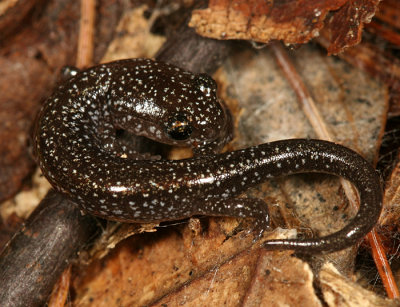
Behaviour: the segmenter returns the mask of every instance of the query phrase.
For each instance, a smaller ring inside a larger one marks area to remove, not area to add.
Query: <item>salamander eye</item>
[[[192,128],[188,119],[185,114],[179,113],[177,113],[169,118],[168,121],[167,128],[167,132],[170,137],[175,140],[184,140],[189,138],[192,132]]]
[[[199,90],[205,94],[206,96],[210,96],[210,95],[213,91],[215,94],[217,87],[217,85],[215,81],[208,75],[204,73],[200,74],[198,74],[194,80],[195,83]]]

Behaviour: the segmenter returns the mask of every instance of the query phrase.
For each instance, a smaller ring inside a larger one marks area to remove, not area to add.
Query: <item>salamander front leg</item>
[[[206,201],[196,208],[195,214],[211,216],[227,216],[243,218],[250,218],[254,219],[254,225],[253,230],[255,233],[255,241],[260,238],[265,230],[269,229],[270,221],[267,204],[263,200],[254,198],[220,198]]]

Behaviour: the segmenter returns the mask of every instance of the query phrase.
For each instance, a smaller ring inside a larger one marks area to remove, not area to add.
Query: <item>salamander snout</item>
[[[195,79],[194,79],[196,87],[207,97],[211,96],[212,95],[216,95],[217,85],[214,79],[213,79],[208,75],[204,73],[203,73],[196,75]]]

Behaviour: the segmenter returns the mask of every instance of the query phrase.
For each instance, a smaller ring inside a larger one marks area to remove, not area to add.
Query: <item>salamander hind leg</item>
[[[269,229],[270,219],[267,204],[263,200],[254,198],[220,198],[206,201],[201,203],[201,206],[197,206],[195,214],[211,216],[226,216],[244,218],[250,218],[254,219],[252,230],[255,234],[255,241],[259,239],[263,234],[264,231]]]

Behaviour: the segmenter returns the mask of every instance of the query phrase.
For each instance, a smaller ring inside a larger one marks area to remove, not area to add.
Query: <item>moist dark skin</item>
[[[328,236],[310,239],[274,240],[262,243],[266,249],[290,249],[305,253],[319,253],[340,250],[359,242],[376,224],[382,208],[382,191],[379,177],[373,168],[359,155],[346,147],[326,141],[305,139],[282,140],[218,155],[219,150],[231,139],[232,124],[230,115],[224,104],[217,98],[215,82],[207,75],[186,72],[174,66],[146,59],[131,59],[103,64],[78,73],[60,86],[46,102],[37,119],[34,135],[34,152],[43,173],[55,189],[68,195],[88,213],[107,219],[128,222],[146,223],[181,219],[195,215],[228,216],[256,219],[254,225],[258,237],[270,226],[267,206],[262,200],[237,198],[242,192],[266,180],[291,174],[316,172],[333,174],[351,181],[358,190],[360,198],[360,209],[354,218],[343,229]],[[155,160],[116,138],[116,131],[121,129],[169,145],[193,147],[194,158],[175,161]]]

